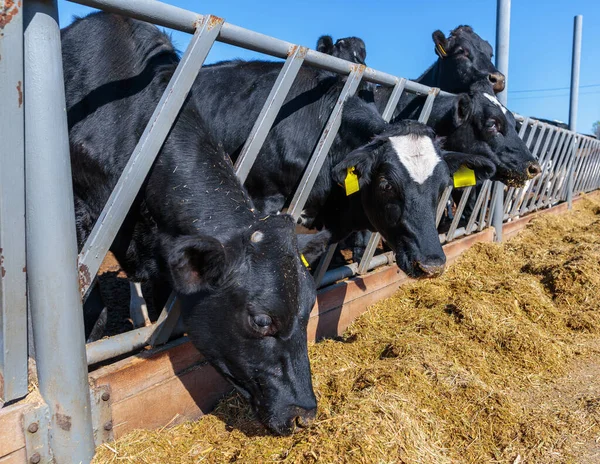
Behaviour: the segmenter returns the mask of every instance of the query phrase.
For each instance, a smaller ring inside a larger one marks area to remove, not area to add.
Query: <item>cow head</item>
[[[273,433],[289,434],[296,425],[306,426],[316,414],[316,401],[312,386],[307,347],[307,326],[309,315],[316,298],[315,283],[301,261],[294,232],[295,224],[289,215],[279,215],[256,221],[252,227],[222,243],[213,238],[205,236],[191,236],[163,239],[163,247],[167,247],[168,267],[171,283],[179,297],[187,330],[192,342],[208,361],[248,399],[259,418]]]
[[[432,35],[435,46],[435,51],[439,58],[438,63],[441,82],[440,87],[450,92],[464,92],[474,83],[482,80],[489,81],[495,93],[501,92],[505,86],[505,76],[496,69],[491,60],[493,53],[491,45],[474,32],[470,26],[460,26],[451,32],[447,39],[442,31],[436,30]]]
[[[452,174],[463,164],[475,171],[478,180],[487,179],[495,173],[494,165],[484,157],[442,151],[431,128],[415,121],[405,120],[393,124],[382,134],[366,145],[352,152],[334,168],[334,181],[343,186],[350,167],[358,175],[359,192],[364,210],[374,229],[378,231],[395,252],[398,266],[411,277],[434,277],[442,274],[445,264],[445,257],[436,228],[436,214],[439,198],[452,179]]]
[[[518,135],[515,129],[515,119],[511,112],[502,105],[493,94],[483,91],[474,91],[469,94],[461,94],[452,98],[453,104],[447,122],[450,127],[443,130],[438,130],[438,134],[446,136],[444,145],[445,149],[484,156],[496,165],[496,173],[493,179],[501,181],[511,186],[521,186],[525,181],[538,175],[541,170],[539,165],[524,142]]]
[[[357,37],[350,37],[339,39],[334,44],[331,36],[325,35],[319,38],[316,46],[317,51],[342,59],[352,62],[364,65],[366,60],[366,47],[364,41]]]

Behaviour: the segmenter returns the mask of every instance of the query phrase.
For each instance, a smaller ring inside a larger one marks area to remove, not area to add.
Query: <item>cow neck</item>
[[[423,85],[426,85],[430,87],[440,87],[440,73],[439,58],[422,74],[414,81]]]
[[[211,140],[207,130],[201,125],[196,114],[187,107],[183,110],[168,139],[161,155],[166,162],[155,165],[154,170],[160,176],[158,182],[162,184],[159,189],[170,192],[163,200],[166,217],[173,217],[176,223],[171,226],[184,234],[205,234],[225,243],[238,234],[257,226],[259,217],[250,198],[235,174],[231,161],[220,146]],[[178,211],[174,215],[171,211]]]

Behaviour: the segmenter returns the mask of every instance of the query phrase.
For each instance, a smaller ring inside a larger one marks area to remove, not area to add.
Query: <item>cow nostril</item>
[[[505,87],[505,78],[503,74],[499,73],[490,73],[488,76],[489,81],[493,84],[493,88],[496,94],[497,93],[503,91]]]
[[[530,163],[528,167],[527,168],[527,175],[529,179],[531,179],[535,177],[539,174],[541,173],[541,166],[537,163]]]

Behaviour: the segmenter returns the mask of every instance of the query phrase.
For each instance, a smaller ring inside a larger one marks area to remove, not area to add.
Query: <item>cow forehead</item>
[[[395,136],[389,138],[391,145],[399,159],[401,163],[405,168],[413,181],[422,184],[432,175],[435,168],[441,160],[430,137],[424,136],[402,135],[404,136]]]
[[[507,112],[507,109],[500,103],[496,97],[487,93],[482,94],[491,102],[495,105],[499,107],[502,111],[505,116]]]

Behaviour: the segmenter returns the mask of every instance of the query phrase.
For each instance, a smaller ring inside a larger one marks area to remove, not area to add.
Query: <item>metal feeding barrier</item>
[[[89,462],[98,443],[106,439],[111,428],[101,423],[105,395],[90,394],[86,367],[149,346],[161,345],[170,339],[179,319],[178,301],[172,294],[155,324],[84,345],[82,299],[94,283],[98,270],[177,116],[215,40],[283,59],[282,69],[234,166],[239,179],[244,182],[302,65],[308,65],[348,76],[287,211],[298,219],[339,128],[344,104],[363,81],[394,88],[382,116],[388,121],[404,91],[428,95],[418,120],[426,123],[436,97],[445,92],[224,22],[221,18],[196,13],[152,0],[72,0],[77,3],[194,34],[173,76],[80,254],[77,250],[59,26],[56,1],[28,0],[22,8],[15,8],[3,26],[1,38],[0,89],[4,101],[0,108],[0,263],[0,384],[3,402],[11,402],[27,395],[27,305],[31,315],[40,393],[45,402],[45,414],[40,415],[52,432],[47,450],[57,462]],[[522,215],[571,199],[573,192],[586,192],[600,188],[600,141],[538,120],[516,116],[521,124],[520,134],[542,165],[542,174],[521,188],[494,188],[492,181],[464,189],[446,232],[439,237],[443,244],[482,230],[496,221],[511,221]],[[395,261],[391,251],[376,255],[381,236],[373,232],[361,261],[329,270],[336,245],[330,247],[315,270],[315,278],[321,287]],[[447,187],[440,200],[435,220],[440,225],[453,189]],[[463,214],[468,206],[470,213],[466,219]]]

